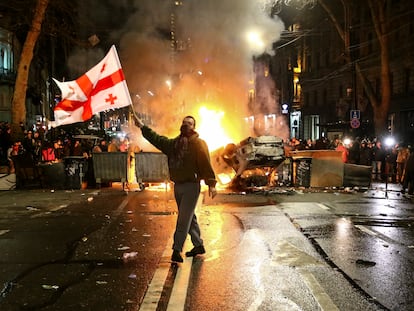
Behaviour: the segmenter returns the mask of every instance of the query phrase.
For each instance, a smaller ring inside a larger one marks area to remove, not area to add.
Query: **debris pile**
[[[212,154],[212,162],[216,172],[219,174],[232,174],[232,179],[228,186],[229,188],[237,190],[248,187],[257,186],[266,186],[270,184],[274,178],[276,169],[285,159],[285,153],[283,141],[281,138],[274,136],[261,136],[257,137],[249,137],[237,144],[229,144]]]

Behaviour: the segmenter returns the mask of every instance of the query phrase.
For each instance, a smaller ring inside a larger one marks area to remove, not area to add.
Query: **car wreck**
[[[276,170],[282,162],[286,159],[283,140],[275,136],[261,136],[257,137],[249,137],[243,140],[237,145],[232,143],[225,146],[212,153],[212,163],[214,168],[217,173],[219,178],[224,175],[231,176],[231,180],[227,184],[228,187],[234,190],[244,189],[249,187],[258,186],[264,186],[271,185],[277,177]]]
[[[244,191],[255,190],[259,187],[272,188],[282,186],[287,186],[311,188],[338,187],[352,187],[369,188],[371,181],[371,167],[367,166],[343,163],[341,151],[331,150],[292,150],[284,144],[281,138],[274,136],[260,136],[258,137],[249,137],[238,144],[230,144],[212,153],[212,164],[220,183],[230,190],[235,191]]]

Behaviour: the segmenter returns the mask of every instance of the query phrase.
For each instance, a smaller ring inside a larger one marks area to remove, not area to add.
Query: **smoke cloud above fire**
[[[231,135],[235,143],[253,134],[245,120],[252,112],[248,110],[249,100],[249,89],[254,89],[253,56],[259,55],[265,52],[272,54],[271,44],[278,40],[284,26],[282,22],[277,16],[271,17],[259,7],[258,1],[250,0],[206,0],[202,1],[186,0],[177,1],[157,0],[126,0],[117,2],[131,12],[123,28],[112,32],[111,36],[119,42],[118,51],[136,112],[148,117],[147,121],[158,131],[168,136],[177,134],[182,118],[186,115],[193,115],[199,120],[198,112],[201,107],[224,112],[222,122],[226,128],[230,128]],[[263,115],[275,109],[274,97],[268,99],[270,107],[264,107]],[[260,104],[266,106],[266,99]],[[275,136],[279,133],[268,133]]]

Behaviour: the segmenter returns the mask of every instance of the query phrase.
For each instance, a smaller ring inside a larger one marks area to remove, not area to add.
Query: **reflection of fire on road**
[[[275,170],[285,159],[283,140],[275,136],[260,136],[255,138],[250,137],[242,141],[237,145],[233,143],[229,144],[217,150],[212,153],[212,164],[218,177],[219,181],[222,185],[226,185],[234,189],[246,188],[253,186],[266,186],[271,182],[275,174]]]

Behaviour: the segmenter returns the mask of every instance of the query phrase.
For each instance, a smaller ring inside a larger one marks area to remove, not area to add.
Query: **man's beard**
[[[191,136],[194,132],[191,128],[191,127],[185,124],[183,124],[182,126],[181,124],[180,130],[181,136],[183,136],[187,137]]]

